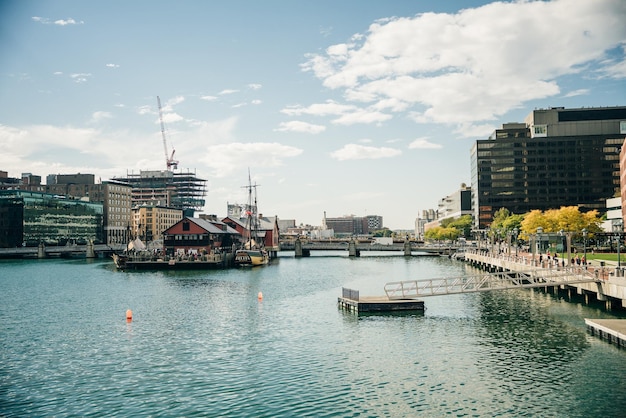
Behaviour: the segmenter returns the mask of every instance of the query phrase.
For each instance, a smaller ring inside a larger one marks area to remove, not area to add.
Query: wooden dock
[[[589,319],[585,318],[585,324],[586,322],[588,332],[592,335],[596,335],[602,339],[609,341],[611,343],[615,344],[619,347],[626,348],[626,319]]]
[[[373,313],[408,311],[424,311],[424,301],[415,299],[394,299],[392,300],[385,296],[360,296],[358,291],[350,289],[342,288],[342,296],[338,298],[338,304],[341,309],[357,313]]]

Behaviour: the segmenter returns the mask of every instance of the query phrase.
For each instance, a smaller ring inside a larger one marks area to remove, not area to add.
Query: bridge
[[[50,246],[40,245],[36,247],[26,247],[4,248],[0,249],[0,258],[35,258],[58,257],[81,257],[94,258],[100,255],[109,255],[115,252],[121,252],[127,247],[122,244],[115,245],[97,244],[85,244],[83,245],[74,245]]]
[[[573,268],[571,269],[555,270],[539,269],[528,271],[519,271],[488,273],[474,275],[442,278],[389,282],[383,287],[388,300],[399,300],[451,294],[484,292],[488,291],[527,288],[534,288],[598,282],[598,278],[581,268]]]
[[[297,239],[294,241],[281,241],[280,246],[280,251],[294,251],[296,257],[305,257],[310,256],[310,251],[348,251],[350,256],[358,257],[361,251],[376,251],[403,252],[405,256],[410,256],[414,252],[425,253],[431,255],[452,255],[460,248],[456,245],[438,245],[434,244],[426,245],[412,241],[396,242],[387,245],[373,242],[363,242],[355,240],[346,241],[332,240],[312,240],[302,241]]]

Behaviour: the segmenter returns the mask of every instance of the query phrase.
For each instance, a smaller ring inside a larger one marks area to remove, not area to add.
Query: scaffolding
[[[124,182],[132,186],[132,206],[147,205],[157,205],[175,208],[183,210],[185,216],[193,216],[194,212],[201,209],[205,205],[206,187],[207,180],[198,178],[195,172],[189,171],[173,172],[168,170],[146,171],[142,170],[139,174],[127,173],[126,177],[117,177],[112,180]]]

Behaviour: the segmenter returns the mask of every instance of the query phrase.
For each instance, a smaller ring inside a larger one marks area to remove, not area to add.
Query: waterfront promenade
[[[608,310],[614,307],[626,308],[626,279],[614,266],[603,266],[598,264],[578,265],[556,265],[552,260],[541,259],[536,255],[528,253],[521,253],[517,255],[509,254],[494,254],[476,249],[478,250],[466,250],[465,255],[466,262],[488,271],[505,271],[516,272],[539,271],[548,274],[554,271],[569,273],[573,276],[584,274],[596,280],[586,283],[575,283],[559,285],[559,290],[574,291],[579,295],[584,296],[586,303],[591,298],[604,302]]]

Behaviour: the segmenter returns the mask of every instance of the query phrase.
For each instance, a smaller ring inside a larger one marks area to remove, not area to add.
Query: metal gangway
[[[469,293],[526,288],[534,288],[596,282],[602,281],[599,278],[582,268],[555,270],[547,269],[536,269],[532,271],[487,273],[455,277],[400,281],[386,283],[384,289],[389,300],[412,299],[423,297],[465,293]]]

